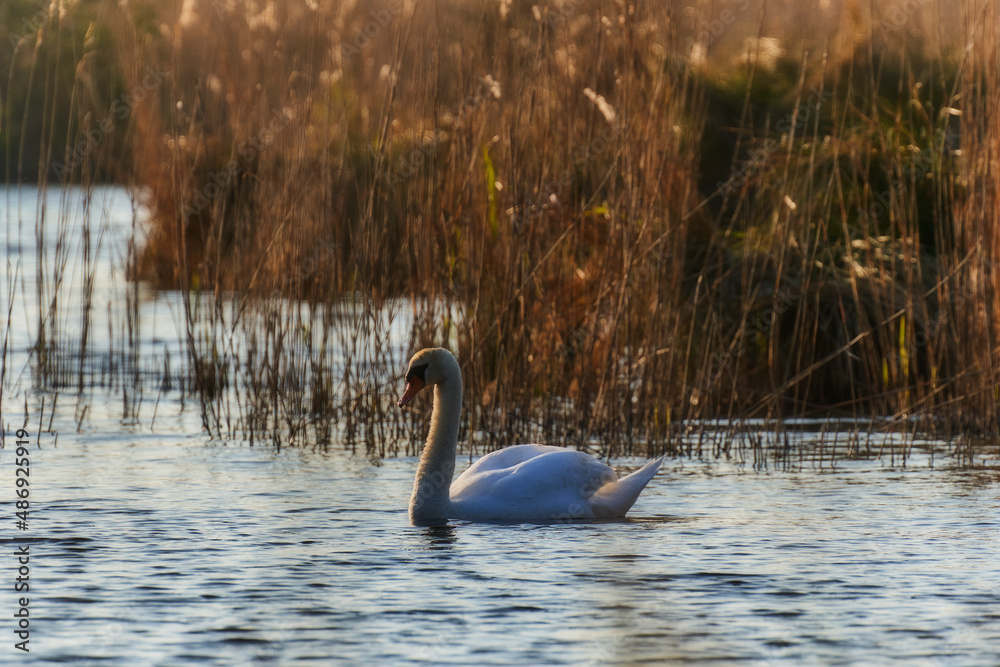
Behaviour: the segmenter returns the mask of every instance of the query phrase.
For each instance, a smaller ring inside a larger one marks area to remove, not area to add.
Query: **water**
[[[996,665],[1000,659],[1000,518],[998,471],[901,470],[869,463],[824,471],[756,472],[727,464],[672,461],[655,477],[625,522],[542,526],[455,523],[443,528],[411,528],[405,511],[416,460],[391,459],[378,466],[351,455],[225,446],[171,434],[90,433],[32,453],[32,482],[37,505],[32,524],[33,608],[32,656],[58,662],[113,664],[329,664],[334,661],[357,664],[630,664],[634,663]],[[12,606],[5,586],[4,610]]]
[[[440,528],[410,527],[405,510],[417,461],[395,457],[376,463],[333,446],[277,449],[217,441],[202,434],[200,417],[174,390],[143,402],[137,418],[123,418],[119,397],[96,393],[83,420],[76,398],[42,393],[33,390],[22,338],[9,358],[2,419],[8,436],[29,412],[32,511],[28,531],[14,531],[12,441],[0,453],[1,539],[30,538],[30,655],[14,650],[16,544],[0,543],[0,662],[132,665],[241,664],[431,664],[974,665],[1000,665],[1000,468],[993,460],[971,471],[955,466],[942,443],[920,443],[901,466],[899,458],[802,464],[790,470],[761,470],[731,462],[669,459],[624,521],[592,524],[490,525],[455,522]],[[144,300],[143,308],[166,310],[171,294]],[[613,462],[627,472],[643,462],[629,458]],[[36,425],[42,414],[52,430],[39,436]]]

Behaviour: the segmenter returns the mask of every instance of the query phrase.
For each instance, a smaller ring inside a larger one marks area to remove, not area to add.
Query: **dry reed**
[[[121,82],[109,88],[129,102],[121,133],[63,171],[62,181],[90,186],[106,172],[144,192],[153,217],[145,241],[130,248],[130,277],[183,293],[186,364],[175,379],[197,395],[205,428],[224,437],[289,443],[342,441],[378,457],[410,445],[418,425],[392,409],[396,375],[406,362],[386,320],[405,311],[413,322],[408,349],[441,343],[457,350],[467,380],[466,438],[480,450],[533,438],[613,453],[666,451],[690,455],[750,455],[755,465],[792,458],[783,419],[835,416],[889,431],[976,435],[997,431],[995,318],[998,311],[996,151],[998,140],[995,2],[965,0],[960,18],[934,0],[875,11],[851,1],[824,3],[812,21],[793,3],[754,1],[705,3],[554,0],[533,5],[517,2],[248,3],[187,1],[174,10],[138,3],[102,18],[112,35]],[[74,75],[73,121],[66,147],[115,108],[102,98],[86,51]],[[58,348],[79,355],[78,390],[83,393],[86,327],[80,341],[57,340],[58,321],[41,319],[36,357],[40,379],[67,376],[49,354]],[[134,288],[127,298],[119,384],[127,403],[142,393]],[[59,313],[54,292],[44,292],[42,312]],[[40,154],[61,150],[48,127]],[[850,457],[862,451],[860,429],[844,448]],[[703,425],[715,417],[727,420],[721,437]],[[29,71],[50,61],[35,53]]]

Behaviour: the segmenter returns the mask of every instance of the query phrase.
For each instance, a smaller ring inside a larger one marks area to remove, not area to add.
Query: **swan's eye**
[[[411,367],[405,378],[406,382],[411,382],[414,378],[419,379],[422,383],[426,384],[425,372],[429,364],[422,364],[418,366]]]

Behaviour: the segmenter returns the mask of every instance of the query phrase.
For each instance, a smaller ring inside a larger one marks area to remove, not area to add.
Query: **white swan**
[[[530,444],[514,446],[490,453],[477,461],[453,482],[462,399],[462,382],[460,368],[454,356],[443,347],[420,350],[412,357],[406,375],[406,387],[398,403],[401,408],[426,386],[434,386],[433,410],[430,429],[417,471],[409,508],[410,521],[415,525],[437,524],[449,519],[485,521],[549,522],[624,516],[661,465],[663,456],[620,480],[612,468],[586,453],[559,447]]]

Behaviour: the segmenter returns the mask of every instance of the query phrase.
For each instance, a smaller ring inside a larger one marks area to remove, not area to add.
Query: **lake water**
[[[955,464],[945,443],[916,442],[903,466],[899,457],[819,463],[814,460],[778,470],[713,460],[668,459],[624,521],[591,524],[487,525],[458,522],[432,529],[409,526],[406,510],[416,459],[389,458],[377,463],[337,445],[278,449],[224,442],[204,436],[196,407],[172,389],[144,402],[138,415],[123,419],[120,397],[95,391],[82,418],[78,399],[33,390],[26,348],[31,332],[31,298],[14,305],[2,408],[7,447],[0,452],[0,663],[101,665],[414,664],[984,665],[1000,665],[1000,466],[994,457],[969,470]],[[32,510],[27,531],[15,530],[13,434],[28,415]],[[30,654],[15,650],[17,553],[30,539]],[[133,210],[121,191],[108,191],[106,248],[111,265]],[[141,312],[170,323],[172,295],[149,295]],[[173,344],[162,323],[143,332],[151,354]],[[7,258],[31,259],[24,242],[12,242],[7,208]],[[118,288],[112,271],[98,292],[111,304]],[[643,463],[637,458],[612,462],[626,472]]]

